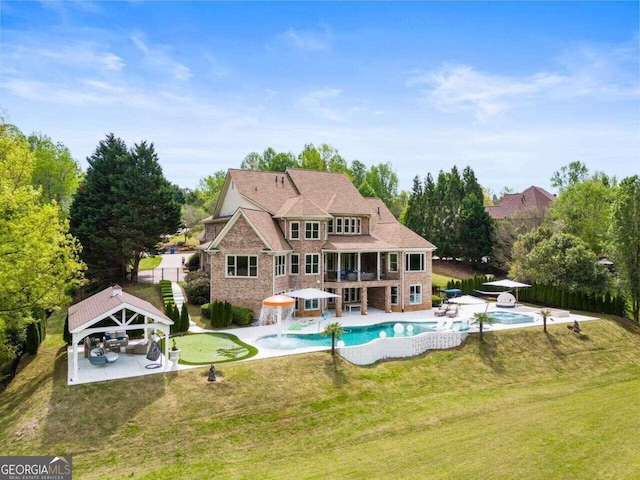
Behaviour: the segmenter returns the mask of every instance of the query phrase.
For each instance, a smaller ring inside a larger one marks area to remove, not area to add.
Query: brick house
[[[305,288],[316,288],[339,295],[325,305],[339,317],[346,308],[357,308],[365,315],[369,307],[391,312],[431,309],[432,274],[431,259],[435,246],[399,223],[380,199],[363,197],[345,174],[289,168],[285,173],[232,169],[228,173],[219,199],[212,216],[204,220],[205,226],[204,243],[200,246],[201,264],[211,276],[211,299],[251,308],[258,319],[263,299],[275,294]],[[300,300],[296,307],[298,316],[317,316],[325,306],[317,300]]]
[[[543,222],[546,210],[553,202],[556,196],[539,187],[532,186],[520,193],[505,194],[498,205],[489,206],[485,206],[485,209],[494,220],[501,220],[507,218],[521,221],[533,228],[540,226]]]

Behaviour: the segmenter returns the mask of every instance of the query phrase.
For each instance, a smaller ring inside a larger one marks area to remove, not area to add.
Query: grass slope
[[[474,334],[457,350],[433,352],[410,360],[380,363],[363,369],[322,353],[224,365],[218,369],[224,378],[209,384],[204,369],[71,387],[66,387],[66,356],[59,335],[49,335],[36,358],[32,358],[0,398],[0,451],[4,454],[73,454],[74,478],[289,479],[425,479],[436,478],[531,479],[638,478],[640,463],[638,439],[640,384],[639,330],[606,320],[583,323],[584,336],[575,335],[564,326],[550,325],[548,335],[538,328],[488,333],[482,345]],[[54,319],[50,332],[61,327],[60,319]]]

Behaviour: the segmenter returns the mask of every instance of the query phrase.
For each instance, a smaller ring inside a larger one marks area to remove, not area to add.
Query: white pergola
[[[145,338],[149,338],[149,333],[161,332],[159,335],[164,337],[164,359],[168,357],[170,327],[174,322],[150,303],[123,291],[120,286],[114,285],[70,307],[68,313],[69,332],[72,336],[73,354],[73,374],[70,380],[72,381],[78,377],[78,344],[88,336],[94,334],[120,331],[143,330]],[[104,319],[111,319],[114,325],[93,327]],[[141,316],[145,320],[141,323],[132,323]]]

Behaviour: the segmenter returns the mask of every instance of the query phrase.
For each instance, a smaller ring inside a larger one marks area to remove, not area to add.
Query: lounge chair
[[[504,308],[511,308],[515,307],[516,303],[515,297],[511,294],[507,292],[503,292],[497,297],[496,306]]]
[[[446,317],[451,318],[457,317],[458,315],[458,307],[456,306],[446,311]]]
[[[449,308],[449,305],[447,304],[442,304],[438,309],[434,311],[434,316],[438,317],[442,317],[445,316]]]

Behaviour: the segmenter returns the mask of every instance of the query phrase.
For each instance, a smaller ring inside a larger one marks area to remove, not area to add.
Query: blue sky
[[[26,133],[41,132],[66,145],[85,169],[87,158],[109,131],[124,139],[129,146],[144,139],[155,143],[166,178],[183,187],[194,188],[200,179],[220,169],[237,168],[248,153],[268,148],[299,153],[306,143],[330,143],[349,162],[356,159],[368,165],[391,161],[403,189],[410,190],[413,177],[470,164],[482,185],[498,194],[505,185],[518,192],[533,184],[550,190],[549,177],[562,166],[576,160],[620,178],[640,172],[640,105],[639,2],[300,2],[17,2],[4,0],[1,5],[0,107],[4,116]]]

